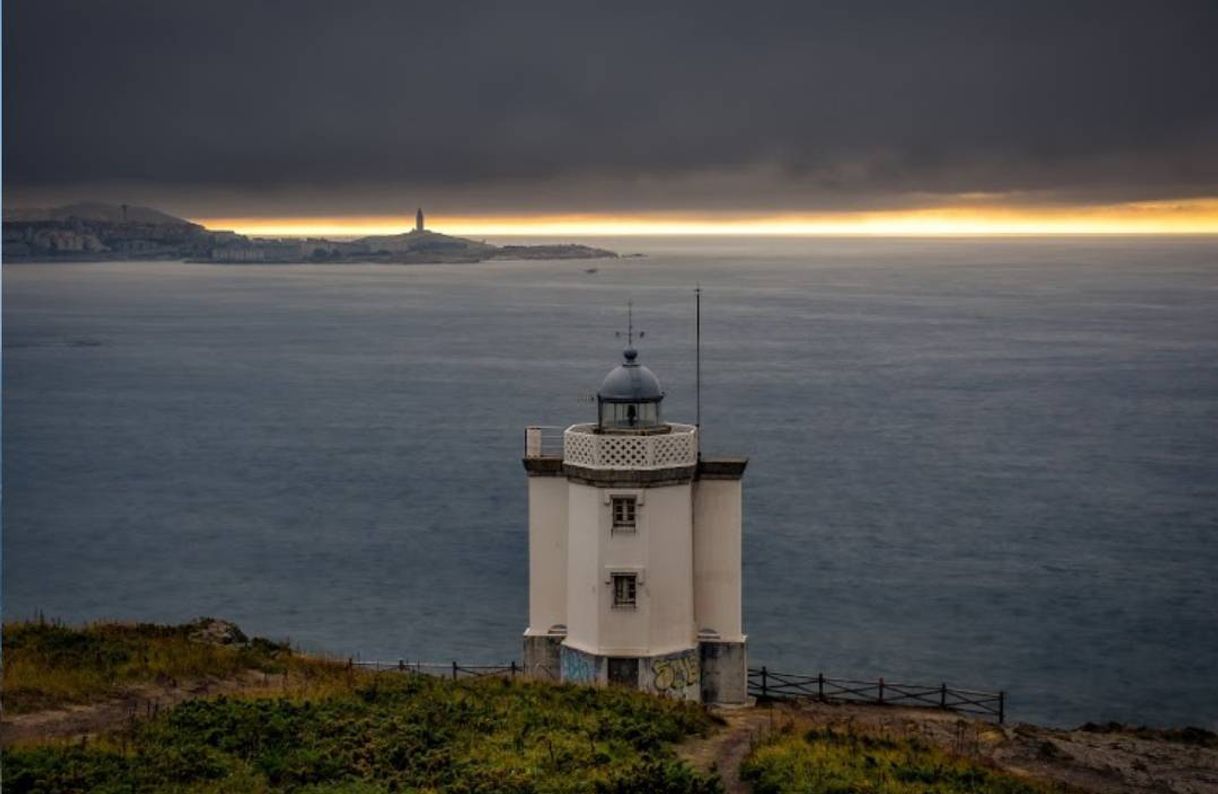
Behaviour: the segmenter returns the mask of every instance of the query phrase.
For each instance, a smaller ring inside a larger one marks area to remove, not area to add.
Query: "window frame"
[[[601,400],[598,414],[600,427],[618,430],[639,430],[659,427],[663,424],[660,403],[655,400],[633,401],[615,401]]]
[[[639,498],[635,495],[628,494],[610,495],[610,524],[612,533],[635,533],[638,529]],[[629,505],[628,509],[623,509],[623,516],[619,521],[619,505],[625,506]],[[624,515],[628,512],[628,518]]]
[[[614,609],[636,609],[638,605],[638,594],[639,576],[637,572],[613,572],[610,577],[611,585],[612,605]],[[629,601],[618,596],[626,593],[619,593],[619,582],[628,583],[629,595]]]

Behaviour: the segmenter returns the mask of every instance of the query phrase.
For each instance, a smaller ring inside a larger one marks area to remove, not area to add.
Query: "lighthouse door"
[[[638,688],[638,658],[616,658],[610,657],[608,661],[608,680],[610,684],[621,685],[633,688]]]

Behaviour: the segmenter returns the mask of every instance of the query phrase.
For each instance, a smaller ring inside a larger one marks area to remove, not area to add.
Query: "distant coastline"
[[[501,246],[418,228],[401,234],[364,237],[344,242],[319,238],[253,238],[231,231],[213,230],[154,209],[124,205],[81,203],[54,208],[5,210],[3,222],[3,258],[10,262],[93,262],[138,260],[236,264],[371,263],[406,264],[458,264],[497,260],[559,260],[616,259],[620,256],[612,251],[578,244],[518,245]]]

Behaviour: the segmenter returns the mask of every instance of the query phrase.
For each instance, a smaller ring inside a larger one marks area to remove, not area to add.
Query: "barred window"
[[[637,574],[630,573],[612,574],[613,594],[613,606],[619,608],[632,608],[636,606],[637,598]]]
[[[636,528],[637,502],[636,497],[630,496],[617,496],[611,498],[612,522],[612,528],[617,531],[625,530],[632,531]]]

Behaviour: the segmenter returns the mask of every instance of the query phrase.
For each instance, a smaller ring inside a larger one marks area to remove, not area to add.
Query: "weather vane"
[[[628,328],[626,334],[629,347],[633,348],[635,336],[633,325],[632,300],[628,300]],[[642,339],[645,335],[645,331],[638,331],[637,338]],[[620,338],[623,334],[619,331],[615,333],[615,337]]]

